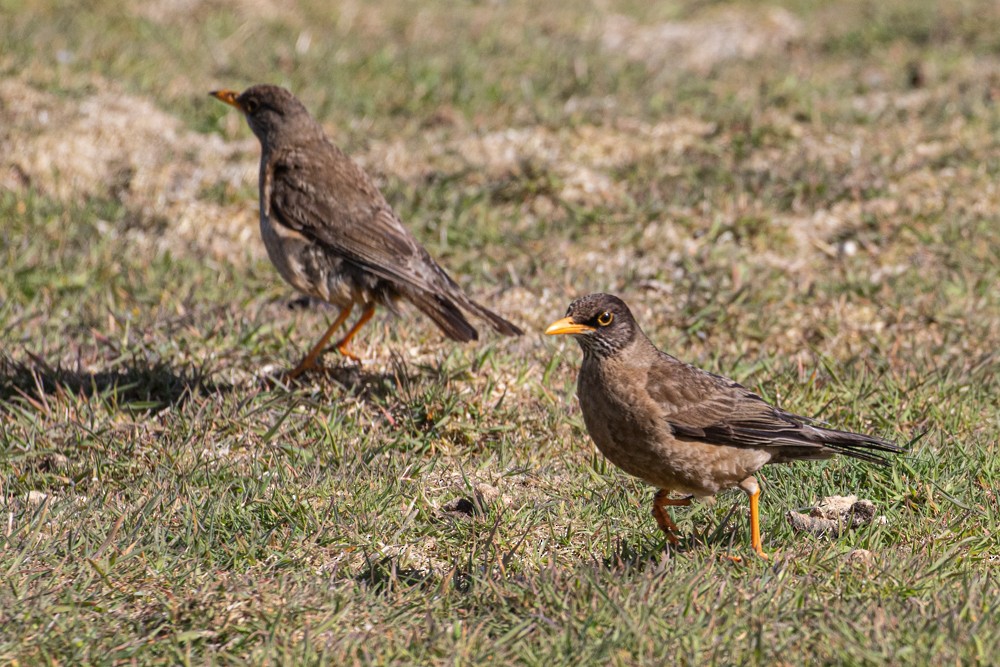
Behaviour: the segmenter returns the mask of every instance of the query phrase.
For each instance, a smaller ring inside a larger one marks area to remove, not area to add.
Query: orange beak
[[[567,317],[552,323],[545,331],[545,335],[564,335],[568,334],[572,335],[590,333],[596,330],[587,325],[576,323],[571,317]]]
[[[240,93],[226,89],[209,92],[210,94],[221,101],[242,111],[244,111],[237,99]]]

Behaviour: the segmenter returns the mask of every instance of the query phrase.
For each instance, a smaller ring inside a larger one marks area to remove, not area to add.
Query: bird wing
[[[367,173],[332,144],[327,142],[322,150],[293,147],[271,156],[271,179],[268,204],[272,218],[379,277],[411,287],[431,291],[445,287],[458,288],[402,224]]]
[[[660,355],[650,371],[647,390],[653,400],[661,407],[663,416],[678,437],[702,440],[715,444],[742,447],[771,447],[783,444],[815,444],[803,439],[802,431],[810,420],[796,416],[771,406],[760,397],[735,381],[703,371],[666,355]]]
[[[661,407],[663,416],[676,438],[734,447],[768,449],[774,454],[773,462],[826,458],[837,452],[873,463],[886,464],[887,460],[877,452],[900,453],[903,449],[882,438],[819,426],[815,420],[790,413],[767,403],[761,397],[734,381],[702,370],[659,352],[648,375],[647,390],[651,398]]]

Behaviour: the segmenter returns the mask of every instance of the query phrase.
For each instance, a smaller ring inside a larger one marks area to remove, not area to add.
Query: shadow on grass
[[[51,367],[44,359],[33,357],[30,364],[0,356],[0,405],[20,399],[43,411],[51,398],[66,395],[88,398],[99,398],[119,410],[125,411],[154,413],[173,406],[181,405],[192,397],[196,391],[207,393],[226,392],[232,389],[231,385],[206,382],[200,370],[193,368],[175,369],[166,361],[147,362],[138,359],[108,371],[86,372]]]
[[[744,549],[739,540],[738,528],[732,518],[740,505],[734,504],[719,523],[713,526],[707,526],[704,531],[679,536],[679,542],[675,545],[670,543],[662,533],[657,532],[655,536],[637,543],[631,543],[624,537],[618,536],[615,540],[612,550],[600,561],[605,568],[613,570],[627,569],[661,563],[665,556],[672,558],[682,558],[696,553],[701,550],[712,551],[725,551],[741,557],[753,556],[748,539]]]
[[[395,590],[418,587],[425,588],[441,585],[441,576],[427,569],[400,567],[398,559],[386,556],[375,562],[368,560],[368,567],[353,578],[357,583],[367,585],[374,593],[387,593]]]
[[[291,381],[283,381],[291,388],[308,384],[314,382],[319,378],[340,385],[343,389],[360,398],[365,399],[378,398],[383,399],[395,392],[404,369],[393,367],[392,371],[380,372],[373,372],[354,362],[346,360],[338,365],[318,367]],[[403,375],[408,381],[410,376]]]
[[[391,355],[389,368],[383,371],[373,371],[364,365],[346,359],[328,351],[329,365],[318,366],[292,381],[281,380],[287,387],[292,389],[313,383],[318,379],[336,384],[360,400],[384,406],[415,395],[422,377],[440,379],[446,374],[440,363],[436,367],[411,368],[406,360],[398,353],[394,351]]]

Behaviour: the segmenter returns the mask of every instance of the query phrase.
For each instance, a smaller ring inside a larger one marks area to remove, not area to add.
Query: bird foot
[[[741,564],[745,562],[743,557],[739,555],[727,555],[722,557],[723,560],[727,560],[737,564]],[[765,561],[770,561],[770,556],[766,553],[762,551],[755,551],[756,555],[761,559]]]
[[[363,365],[362,358],[356,355],[350,351],[346,344],[342,344],[337,346],[338,352],[343,356],[353,361],[359,365]]]
[[[665,507],[666,506],[688,506],[691,502],[691,497],[676,499],[669,498],[666,490],[661,489],[655,494],[653,505],[652,514],[658,526],[663,532],[670,543],[676,546],[679,542],[679,529],[673,521]]]
[[[281,376],[281,380],[286,383],[290,383],[294,381],[306,372],[322,366],[318,362],[314,360],[310,363],[306,363],[305,360],[292,369]]]
[[[672,544],[676,544],[679,540],[678,536],[679,530],[663,507],[655,504],[652,513],[655,520],[658,526]]]

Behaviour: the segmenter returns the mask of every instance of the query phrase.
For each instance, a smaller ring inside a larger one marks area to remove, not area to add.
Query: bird
[[[573,335],[584,352],[577,384],[577,396],[588,433],[602,454],[620,469],[656,487],[652,515],[672,545],[678,544],[678,530],[666,507],[690,505],[693,498],[708,498],[728,489],[739,488],[749,496],[751,547],[761,558],[768,559],[760,537],[760,486],[754,476],[764,465],[827,458],[839,453],[874,464],[889,464],[888,454],[898,454],[904,449],[880,437],[827,428],[812,419],[794,414],[772,405],[734,380],[697,368],[658,349],[643,332],[626,303],[617,296],[595,292],[571,302],[565,317],[552,323],[544,332],[548,335]]]
[[[399,300],[408,301],[430,318],[450,339],[461,342],[478,340],[478,332],[462,311],[477,315],[501,335],[516,336],[524,332],[517,326],[469,298],[404,225],[365,170],[334,144],[300,101],[287,88],[261,83],[239,93],[228,89],[212,91],[210,95],[242,112],[261,145],[259,184],[261,235],[269,257],[283,279],[307,296],[330,303],[341,310],[324,334],[286,378],[293,379],[313,368],[333,335],[348,319],[354,307],[359,306],[363,313],[335,346],[344,357],[361,362],[349,349],[349,343],[381,304],[394,311]]]

